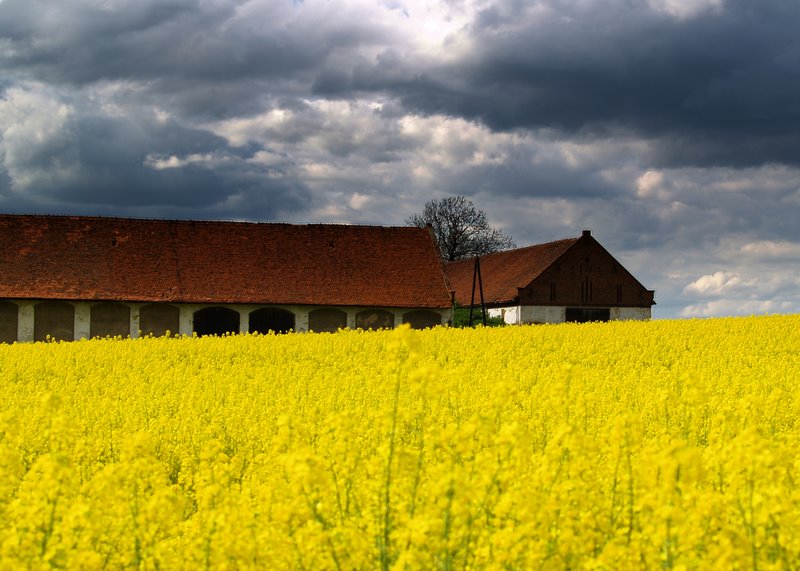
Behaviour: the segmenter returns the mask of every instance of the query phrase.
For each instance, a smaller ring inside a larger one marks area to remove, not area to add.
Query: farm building
[[[405,322],[420,328],[448,323],[451,316],[451,297],[431,233],[425,228],[147,220],[91,217],[0,215],[0,342],[58,339],[69,340],[94,337],[177,334],[221,334],[235,332],[335,331],[340,328],[391,328]]]
[[[489,316],[502,316],[506,323],[548,323],[623,320],[642,320],[651,318],[651,306],[655,304],[653,291],[647,289],[592,237],[590,231],[584,231],[581,236],[482,256],[479,261],[484,300]],[[481,303],[474,258],[446,264],[445,269],[457,301],[461,306],[469,307],[474,298],[473,308]],[[476,285],[473,299],[473,281]]]

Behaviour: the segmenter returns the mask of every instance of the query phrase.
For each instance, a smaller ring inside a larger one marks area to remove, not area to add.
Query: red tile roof
[[[145,220],[109,218],[18,215],[0,215],[0,298],[87,300],[110,300],[150,302],[290,304],[432,308],[450,308],[449,291],[431,234],[426,228],[396,227]]]
[[[480,256],[480,265],[483,287],[484,299],[487,304],[498,304],[512,302],[518,297],[518,289],[526,286],[580,239],[571,238]],[[446,264],[445,268],[451,288],[455,290],[457,302],[464,307],[470,305],[474,272],[474,258]],[[480,304],[480,291],[476,282],[475,303]]]

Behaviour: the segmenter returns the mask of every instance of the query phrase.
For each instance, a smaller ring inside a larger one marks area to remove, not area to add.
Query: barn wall
[[[167,304],[178,308],[178,334],[191,336],[194,330],[193,318],[196,311],[209,307],[225,307],[239,312],[239,331],[245,333],[249,331],[249,312],[265,307],[278,307],[295,314],[295,332],[309,332],[309,313],[319,308],[311,306],[222,305],[218,304]],[[392,323],[397,326],[409,320],[419,316],[418,310],[410,308],[333,307],[329,309],[342,310],[346,315],[346,327],[353,329],[360,323],[364,323],[364,316],[376,313],[384,318],[384,323]],[[8,300],[18,305],[17,338],[20,342],[34,341],[35,306],[43,300]],[[92,306],[98,302],[67,302],[74,309],[73,326],[73,339],[89,338],[92,333]],[[152,305],[145,303],[123,303],[130,311],[130,337],[135,338],[139,336],[141,317],[140,313],[143,306]],[[427,310],[440,317],[435,322],[445,325],[452,319],[452,313],[450,309]],[[426,319],[424,326],[431,322]]]
[[[566,321],[566,306],[509,306],[509,307],[489,309],[489,315],[493,317],[503,317],[506,324],[516,324],[520,323],[529,324],[562,323]],[[610,321],[627,320],[651,320],[651,308],[624,307],[610,307]]]
[[[577,242],[560,258],[543,272],[528,286],[520,290],[520,301],[522,305],[541,306],[545,305],[578,307],[583,306],[614,307],[650,307],[653,301],[651,292],[645,289],[629,272],[594,239],[589,236],[585,236]]]
[[[25,300],[27,301],[18,301],[17,303],[19,307],[18,322],[18,341],[23,342],[33,341],[34,337],[34,302]]]
[[[520,313],[523,323],[563,323],[566,318],[566,307],[562,306],[521,306]]]
[[[501,317],[505,323],[511,325],[521,323],[520,312],[520,306],[511,306],[513,307],[491,308],[487,311],[489,317],[496,318]],[[479,312],[481,308],[477,308]]]
[[[74,322],[74,339],[86,339],[90,338],[91,332],[91,304],[86,302],[73,303],[75,307]]]
[[[630,307],[632,308],[621,307],[619,308],[611,308],[611,320],[633,320],[642,321],[651,319],[651,308],[638,308]]]

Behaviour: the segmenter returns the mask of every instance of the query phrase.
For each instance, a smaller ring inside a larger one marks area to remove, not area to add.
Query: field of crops
[[[0,346],[0,568],[142,569],[632,569],[685,568],[796,569],[800,562],[800,315],[729,319],[414,331],[181,339],[112,340]]]

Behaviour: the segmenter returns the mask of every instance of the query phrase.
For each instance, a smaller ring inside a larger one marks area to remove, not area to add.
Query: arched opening
[[[592,322],[606,322],[610,320],[610,308],[580,307],[567,307],[565,313],[565,322],[572,322],[583,323]]]
[[[75,310],[73,305],[67,302],[55,301],[45,301],[34,306],[34,341],[45,341],[49,335],[51,339],[58,340],[74,340],[74,322]]]
[[[356,327],[367,330],[390,329],[394,328],[395,317],[392,313],[384,310],[376,309],[368,309],[356,313]]]
[[[347,324],[347,314],[343,311],[335,309],[326,309],[313,310],[309,314],[309,330],[315,332],[335,332],[342,328],[346,328]]]
[[[294,329],[295,325],[295,315],[290,311],[278,308],[261,308],[250,313],[249,318],[249,333],[267,333],[271,331],[278,333],[286,333]]]
[[[18,323],[18,307],[14,302],[0,301],[0,343],[12,343],[17,341]]]
[[[240,317],[238,312],[228,308],[222,307],[209,307],[194,312],[194,331],[198,336],[213,335],[223,335],[227,333],[239,333],[239,327]]]
[[[142,336],[152,335],[158,337],[166,335],[169,333],[174,335],[179,333],[180,323],[180,311],[177,306],[166,304],[148,304],[140,308],[140,314],[139,327]]]
[[[440,314],[429,310],[414,310],[403,315],[403,323],[409,323],[413,329],[423,329],[438,326],[442,324],[442,318]]]
[[[130,335],[130,309],[126,304],[109,302],[107,303],[100,303],[92,306],[90,310],[90,337],[114,337],[119,336],[126,337]]]

